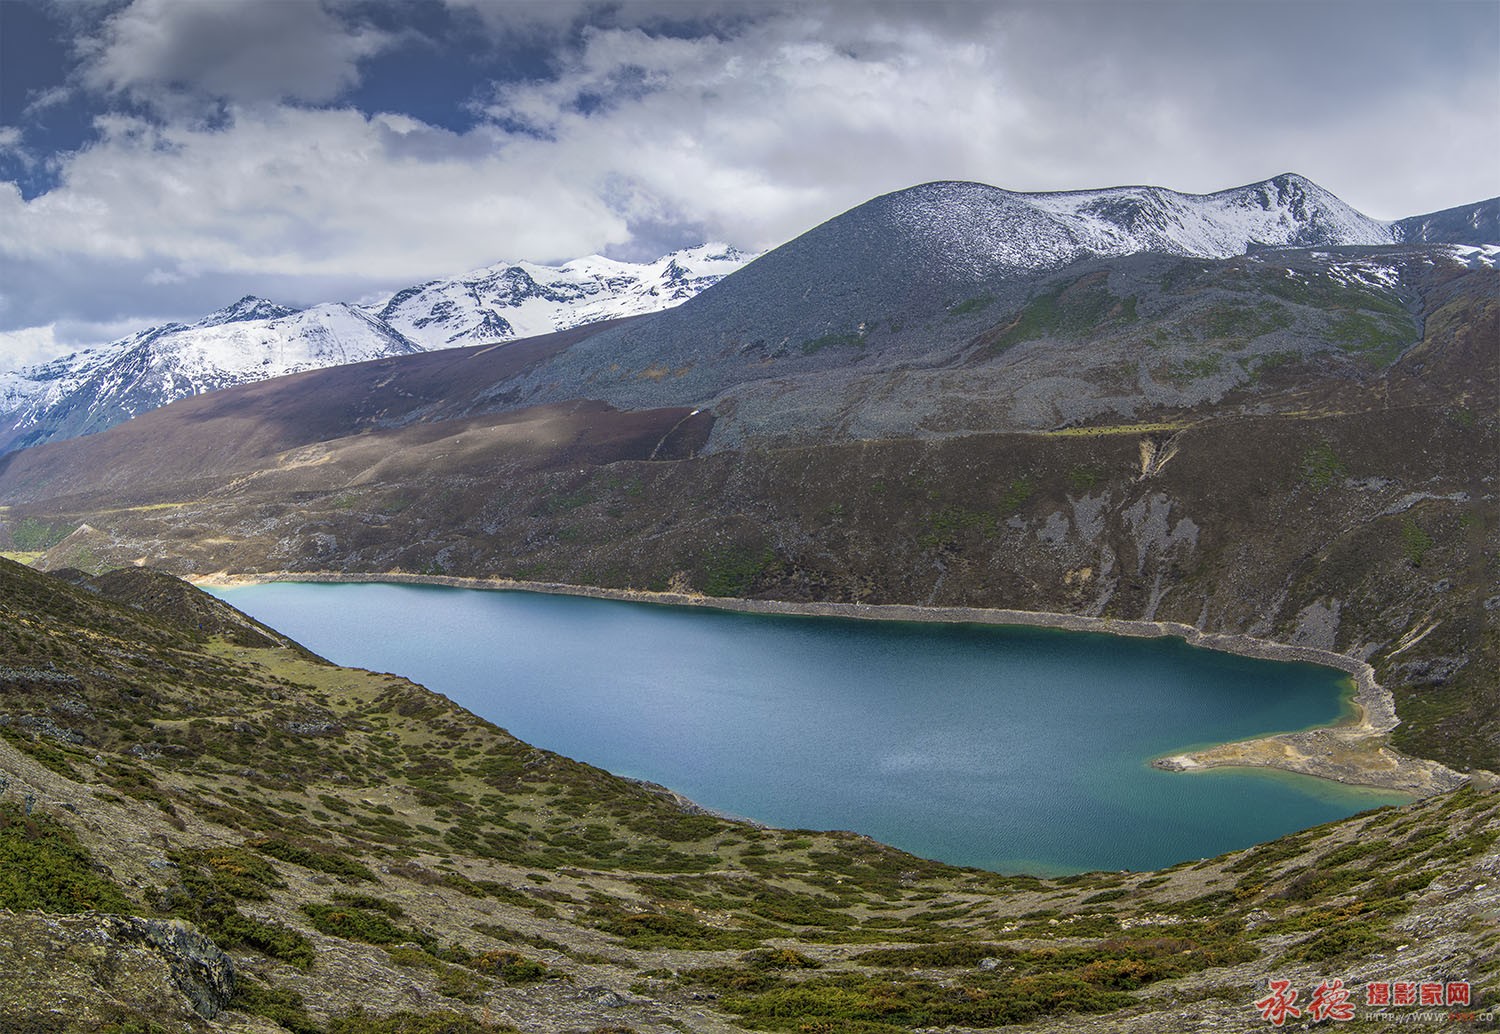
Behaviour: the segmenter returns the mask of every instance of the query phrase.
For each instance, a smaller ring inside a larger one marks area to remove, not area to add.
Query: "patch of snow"
[[[1500,246],[1489,244],[1479,246],[1461,245],[1448,245],[1448,249],[1454,260],[1472,269],[1484,268],[1495,269],[1500,261]]]
[[[1394,289],[1400,284],[1400,272],[1395,267],[1368,260],[1355,260],[1351,261],[1330,263],[1327,267],[1327,273],[1330,278],[1345,286],[1358,286],[1376,289]]]
[[[1468,502],[1470,498],[1468,493],[1463,491],[1443,495],[1420,491],[1407,494],[1381,511],[1377,516],[1381,517],[1394,515],[1402,513],[1410,509],[1419,502],[1427,501]]]

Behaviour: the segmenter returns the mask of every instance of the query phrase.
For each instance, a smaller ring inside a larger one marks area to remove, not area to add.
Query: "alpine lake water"
[[[1409,797],[1268,770],[1223,769],[1181,774],[1152,769],[1149,759],[1194,747],[1333,722],[1347,709],[1352,686],[1345,674],[1325,667],[1251,659],[1190,647],[1175,639],[1150,640],[1032,628],[926,624],[757,615],[532,593],[382,584],[273,583],[215,591],[221,598],[340,664],[406,675],[531,743],[624,775],[667,785],[704,806],[783,828],[851,829],[925,857],[1000,871],[1051,875],[1088,870],[1153,869],[1238,848]]]

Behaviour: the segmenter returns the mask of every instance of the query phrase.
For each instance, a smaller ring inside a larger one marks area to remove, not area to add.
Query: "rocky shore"
[[[816,616],[863,620],[1044,627],[1145,638],[1178,637],[1190,645],[1255,658],[1316,664],[1347,672],[1354,683],[1353,714],[1333,725],[1236,742],[1152,760],[1153,767],[1182,773],[1231,766],[1274,768],[1348,784],[1396,791],[1421,797],[1449,791],[1469,781],[1471,777],[1430,760],[1405,755],[1389,746],[1388,735],[1399,723],[1391,693],[1377,682],[1373,668],[1364,661],[1335,651],[1285,644],[1239,634],[1208,633],[1183,623],[1094,617],[1068,613],[961,607],[761,600],[494,578],[490,579],[394,572],[376,573],[282,572],[249,575],[221,573],[189,577],[195,584],[225,588],[270,582],[350,583],[373,582],[566,595],[757,614]]]

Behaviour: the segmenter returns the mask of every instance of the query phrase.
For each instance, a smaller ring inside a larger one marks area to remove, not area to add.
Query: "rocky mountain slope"
[[[722,286],[648,322],[599,335],[540,366],[513,388],[523,402],[554,402],[588,385],[588,395],[624,407],[671,405],[715,406],[762,424],[777,422],[817,439],[852,423],[829,408],[861,396],[886,394],[879,377],[849,387],[848,373],[987,363],[998,374],[1028,353],[1000,354],[1028,340],[1120,328],[1141,316],[1132,305],[1242,254],[1246,283],[1214,300],[1223,305],[1256,308],[1289,277],[1303,276],[1390,295],[1395,275],[1358,270],[1357,246],[1390,246],[1407,237],[1452,230],[1457,244],[1500,244],[1500,198],[1472,207],[1462,219],[1450,212],[1389,225],[1368,219],[1301,177],[1290,175],[1201,197],[1148,187],[1030,196],[972,183],[931,183],[875,199],[814,229],[752,263]],[[1110,303],[1099,313],[1078,312],[1086,326],[1053,327],[1050,302],[1087,264],[1108,271]],[[1016,391],[1087,356],[1075,352],[1064,361],[1048,341],[1042,370],[1013,371]],[[1087,411],[1025,413],[1012,425],[1003,406],[1002,426],[1045,426],[1089,415]],[[928,385],[910,403],[932,406],[946,386]],[[1072,385],[1043,380],[1036,390],[1072,398]],[[1160,385],[1126,386],[1125,393],[1160,394]],[[1284,253],[1309,270],[1276,265]],[[1282,340],[1308,336],[1293,323]],[[1008,333],[1000,314],[1023,320]],[[1400,248],[1374,263],[1399,261]],[[987,412],[980,426],[997,429]],[[731,422],[716,434],[735,435]]]
[[[840,331],[795,325],[802,314],[769,306],[750,286],[754,266],[724,289],[650,321],[611,329],[558,354],[495,392],[515,405],[553,403],[580,392],[622,408],[685,406],[708,409],[718,416],[711,448],[737,448],[749,440],[804,445],[822,441],[1011,430],[1038,430],[1221,402],[1235,394],[1256,395],[1265,374],[1279,366],[1342,367],[1341,377],[1358,380],[1385,367],[1420,339],[1420,286],[1464,271],[1489,272],[1499,249],[1387,248],[1270,251],[1215,261],[1142,254],[1110,260],[1084,259],[1056,271],[1018,280],[1002,278],[953,290],[938,308],[906,308],[879,318],[845,318]],[[786,321],[779,337],[747,340],[722,329],[770,312],[760,325]]]
[[[555,268],[528,263],[499,265],[406,289],[373,305],[326,304],[299,311],[251,295],[194,323],[157,326],[98,349],[76,353],[34,368],[0,374],[0,454],[37,444],[93,433],[178,399],[303,371],[471,343],[506,341],[669,307],[705,289],[751,258],[722,244],[677,251],[651,263],[623,263],[593,255]]]
[[[445,1034],[782,1030],[890,1034],[917,1029],[1071,1031],[1259,1030],[1267,1026],[1253,1004],[1284,978],[1307,1000],[1321,982],[1344,981],[1357,1025],[1417,1019],[1415,1007],[1367,1005],[1366,984],[1399,982],[1467,990],[1470,1009],[1486,1009],[1500,991],[1492,913],[1500,902],[1500,789],[1476,785],[1406,808],[1380,810],[1244,851],[1153,873],[1093,873],[1049,879],[956,869],[908,856],[852,834],[765,829],[697,813],[669,794],[538,750],[400,677],[333,667],[186,585],[146,569],[55,578],[0,561],[0,1012],[8,1030],[32,1034],[163,1031],[323,1034]]]
[[[1433,243],[1442,242],[1473,246],[1493,244],[1500,239],[1500,206],[1493,200],[1457,207],[1428,215],[1407,218],[1392,224],[1397,241],[1417,243]]]

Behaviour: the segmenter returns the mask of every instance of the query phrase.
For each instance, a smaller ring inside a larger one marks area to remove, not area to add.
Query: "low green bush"
[[[118,885],[99,872],[89,851],[83,847],[69,829],[45,813],[26,814],[24,809],[10,802],[0,802],[0,908],[66,913],[75,913],[92,910],[124,914],[136,911]]]

